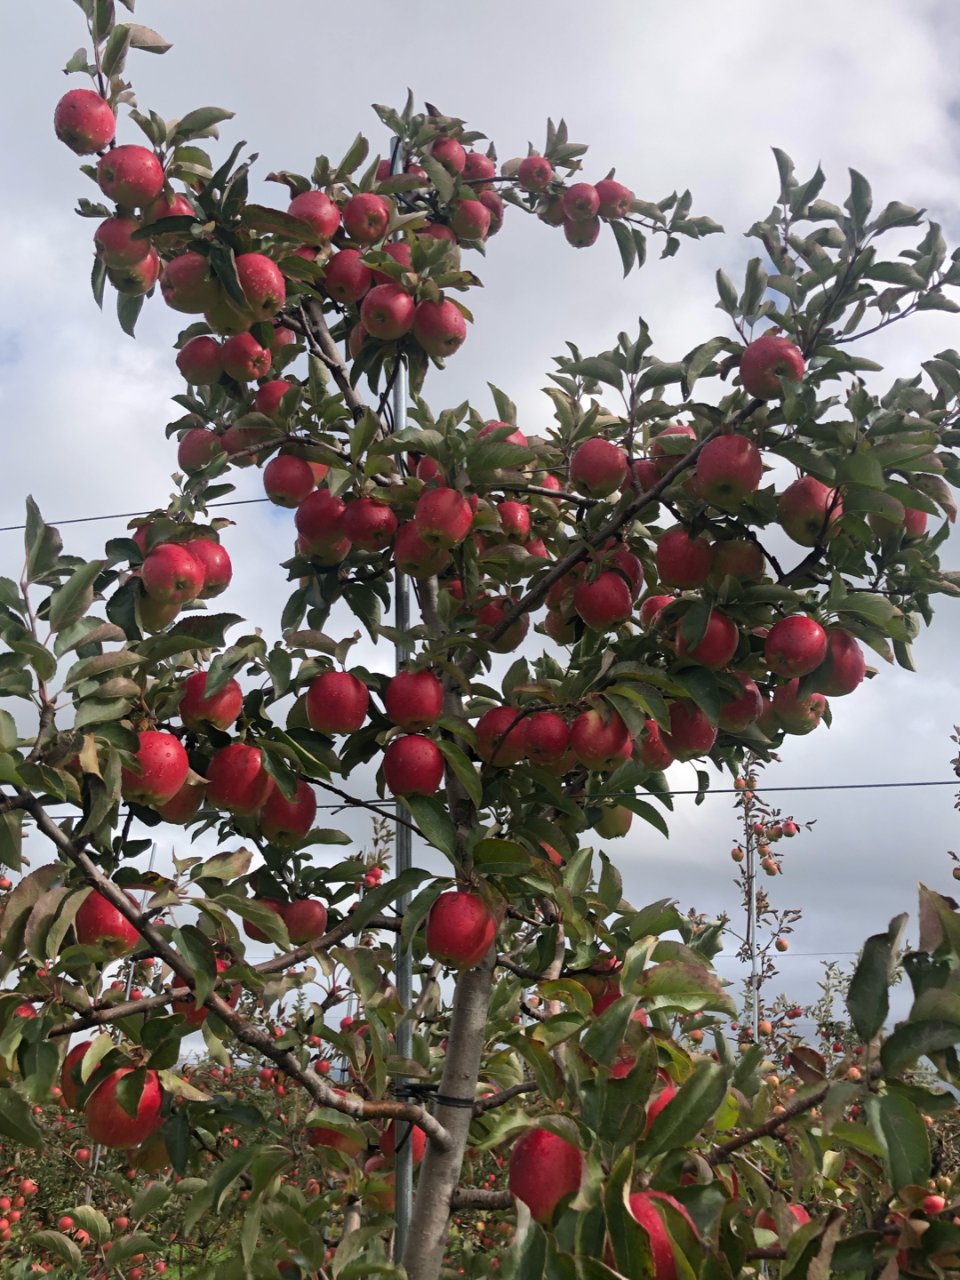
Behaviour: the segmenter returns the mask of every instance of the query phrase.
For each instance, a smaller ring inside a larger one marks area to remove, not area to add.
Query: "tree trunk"
[[[451,1195],[458,1185],[473,1107],[447,1106],[438,1100],[435,1110],[436,1119],[446,1128],[452,1139],[450,1149],[442,1152],[433,1143],[429,1143],[418,1181],[415,1206],[403,1260],[409,1280],[438,1280],[441,1270],[450,1214]],[[478,968],[462,973],[457,983],[447,1049],[438,1097],[474,1101],[485,1035],[496,949],[492,949]]]

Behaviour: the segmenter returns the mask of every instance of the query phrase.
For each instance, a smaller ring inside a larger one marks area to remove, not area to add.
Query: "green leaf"
[[[192,869],[191,879],[210,878],[227,882],[246,874],[250,869],[253,855],[247,850],[241,849],[215,855],[202,864]]]
[[[636,263],[637,255],[637,250],[631,227],[619,220],[615,220],[610,223],[621,257],[624,279]]]
[[[876,1134],[884,1144],[886,1170],[895,1193],[908,1186],[925,1184],[931,1173],[931,1159],[928,1133],[921,1114],[915,1106],[898,1092],[890,1091],[883,1095],[870,1097],[866,1102],[867,1111]]]
[[[20,811],[0,815],[0,864],[15,871],[20,871],[24,814]]]
[[[154,30],[141,24],[132,23],[128,25],[131,47],[159,55],[168,51],[173,46]]]
[[[117,314],[119,323],[122,330],[131,337],[135,337],[135,327],[144,303],[144,294],[133,295],[117,293]]]
[[[195,926],[188,924],[174,930],[174,936],[179,952],[189,964],[192,970],[197,1003],[203,1003],[214,987],[217,972],[214,952],[209,938]]]
[[[869,1042],[882,1027],[889,1011],[888,990],[896,968],[898,952],[908,917],[904,912],[892,920],[886,933],[871,936],[865,943],[848,991],[847,1004],[853,1023],[861,1039]]]
[[[624,1042],[626,1032],[637,1003],[635,997],[623,997],[615,1001],[590,1023],[581,1040],[581,1048],[593,1060],[603,1066],[609,1066]]]
[[[849,172],[851,181],[851,194],[843,204],[850,214],[858,239],[864,230],[872,208],[872,194],[870,186],[866,179],[857,171],[851,168]]]
[[[457,836],[454,824],[442,801],[435,797],[409,796],[403,798],[403,802],[410,812],[418,828],[427,842],[451,858],[455,858]]]
[[[101,69],[104,76],[109,78],[122,72],[131,43],[132,39],[129,27],[119,23],[111,33],[101,57]]]
[[[479,808],[482,802],[482,784],[480,776],[475,766],[461,749],[447,740],[439,739],[437,745],[452,771],[466,791],[474,806]]]
[[[57,529],[46,525],[33,498],[28,496],[26,503],[25,549],[26,553],[26,582],[32,583],[43,577],[55,566],[62,550],[62,541]]]
[[[720,301],[717,305],[733,317],[739,313],[738,297],[736,288],[729,276],[719,268],[716,273],[716,282]]]
[[[189,112],[178,121],[171,139],[179,141],[204,136],[218,137],[216,126],[220,123],[233,118],[234,112],[216,107],[202,107]]]
[[[633,1151],[629,1147],[621,1153],[607,1181],[604,1193],[604,1204],[611,1244],[618,1271],[631,1280],[655,1280],[657,1273],[652,1254],[650,1238],[628,1210],[632,1187]]]
[[[0,1134],[18,1144],[40,1150],[44,1143],[44,1135],[36,1123],[31,1110],[26,1101],[11,1088],[0,1088]]]
[[[95,560],[80,566],[52,595],[49,610],[49,625],[53,631],[58,632],[76,622],[86,614],[94,599],[94,583],[107,561]]]
[[[902,1024],[886,1039],[881,1049],[881,1061],[886,1075],[895,1077],[918,1060],[921,1056],[934,1054],[960,1043],[960,1024],[940,1019],[923,1019]]]
[[[72,1268],[75,1275],[79,1274],[83,1263],[81,1252],[76,1244],[61,1232],[50,1230],[34,1231],[29,1237],[30,1242],[51,1253]]]
[[[637,1161],[646,1162],[663,1152],[687,1145],[709,1122],[726,1099],[728,1084],[726,1072],[721,1065],[704,1059],[698,1063],[693,1073],[682,1086],[675,1097],[655,1118],[648,1134],[637,1149]]]
[[[696,1013],[708,1009],[733,1016],[736,1012],[736,1002],[725,993],[717,976],[705,967],[679,961],[667,961],[643,970],[636,984],[636,991],[649,1009],[675,1009]]]

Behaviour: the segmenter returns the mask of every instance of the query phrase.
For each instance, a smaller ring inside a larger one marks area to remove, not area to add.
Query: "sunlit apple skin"
[[[318,732],[329,734],[340,734],[353,733],[361,727],[366,717],[369,704],[369,691],[360,679],[347,672],[327,671],[311,682],[306,695],[306,714],[311,727]]]
[[[106,947],[113,955],[120,955],[130,951],[140,943],[141,937],[135,926],[125,918],[118,909],[96,890],[91,890],[81,905],[74,919],[74,932],[79,945],[98,945]],[[134,899],[127,895],[132,906],[136,906]]]
[[[410,735],[405,737],[393,739],[386,748],[383,759],[384,777],[388,788],[395,795],[420,795],[427,796],[435,794],[443,781],[444,769],[443,757],[439,749],[431,739],[418,735]]]
[[[215,751],[207,768],[207,799],[211,806],[242,816],[253,815],[265,804],[275,785],[273,780],[263,767],[262,753],[259,748],[242,742],[237,742]]]
[[[148,730],[139,733],[139,746],[135,758],[140,769],[123,767],[121,771],[121,793],[126,800],[149,805],[164,804],[177,793],[186,780],[189,769],[187,754],[178,738],[171,734],[156,730]]]
[[[548,1225],[561,1201],[576,1194],[579,1188],[583,1169],[582,1153],[563,1139],[547,1130],[538,1128],[530,1131],[519,1140],[511,1153],[508,1184],[510,1192],[528,1207],[533,1218],[542,1225]]]
[[[610,571],[600,573],[592,582],[583,581],[577,584],[574,593],[574,608],[585,624],[593,630],[604,632],[614,629],[631,617],[633,610],[633,600],[629,586],[620,574]]]
[[[310,190],[296,195],[288,207],[287,212],[292,216],[308,224],[313,230],[316,244],[326,243],[334,234],[340,224],[341,218],[339,207],[324,192]]]
[[[294,945],[303,945],[321,938],[326,931],[327,921],[327,911],[325,905],[317,899],[296,899],[288,904],[281,904],[280,914],[286,926],[289,938]]]
[[[196,732],[202,731],[204,725],[210,725],[222,731],[234,724],[242,710],[243,696],[240,686],[235,679],[230,679],[218,692],[205,696],[208,672],[194,672],[184,683],[184,691],[179,706],[179,715],[184,726]]]
[[[384,699],[386,712],[393,723],[408,732],[417,733],[435,724],[442,714],[444,698],[443,687],[439,679],[430,671],[422,670],[410,672],[400,672],[389,681]]]
[[[816,620],[806,615],[793,615],[775,622],[765,639],[764,656],[768,666],[774,674],[789,678],[808,675],[820,666],[827,654],[827,634]]]
[[[97,167],[97,180],[102,192],[110,199],[125,208],[139,208],[156,199],[162,191],[164,179],[162,166],[152,151],[136,145],[117,146],[101,158]]]
[[[840,628],[831,628],[827,633],[827,648],[824,660],[814,673],[818,691],[828,697],[844,696],[854,692],[863,680],[866,672],[866,662],[863,652],[855,638],[848,632]]]
[[[284,396],[295,384],[286,379],[278,378],[269,381],[260,385],[254,397],[253,406],[254,411],[271,417],[276,415],[280,411]]]
[[[259,830],[266,840],[283,847],[293,847],[309,833],[313,826],[317,810],[317,799],[313,789],[305,780],[299,780],[295,796],[291,800],[284,796],[278,786],[274,788],[260,812],[258,818]]]
[[[164,543],[151,550],[145,558],[140,568],[140,577],[147,594],[159,604],[182,604],[196,598],[204,588],[205,576],[203,566],[184,544]]]
[[[145,1074],[144,1085],[135,1117],[130,1116],[123,1108],[117,1098],[117,1087],[122,1078],[130,1073],[134,1068],[126,1067],[117,1070],[98,1086],[88,1100],[84,1109],[84,1115],[87,1132],[93,1141],[112,1148],[127,1149],[140,1145],[159,1130],[163,1122],[162,1109],[163,1093],[157,1072],[149,1069]]]
[[[93,90],[79,88],[68,91],[59,101],[54,113],[54,127],[57,138],[78,155],[89,155],[104,149],[114,138],[116,123],[113,111],[108,103]]]
[[[783,395],[782,378],[798,381],[802,378],[805,367],[804,358],[799,348],[787,338],[765,335],[750,343],[745,349],[741,358],[740,371],[741,382],[748,394],[759,399],[779,398]]]
[[[428,953],[435,959],[451,967],[466,969],[476,967],[488,952],[496,935],[496,922],[485,900],[476,893],[453,891],[440,895],[430,910],[426,928],[426,945]]]

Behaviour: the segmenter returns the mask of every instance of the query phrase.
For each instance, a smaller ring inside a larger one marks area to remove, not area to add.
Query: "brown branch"
[[[333,339],[324,317],[322,305],[315,300],[311,299],[300,305],[306,335],[314,352],[329,370],[355,420],[359,420],[365,412],[367,407],[351,382],[347,367]]]
[[[303,1085],[316,1103],[356,1118],[385,1118],[404,1119],[420,1126],[440,1150],[446,1151],[451,1143],[447,1130],[424,1107],[393,1101],[366,1101],[354,1094],[340,1095],[309,1067],[302,1067],[292,1052],[278,1048],[268,1033],[253,1026],[214,991],[201,1002],[225,1024],[241,1042],[272,1061],[292,1079]],[[157,956],[192,990],[195,977],[190,967],[159,931],[117,885],[103,874],[87,854],[48,816],[43,807],[34,797],[21,793],[25,809],[30,813],[40,830],[66,858],[80,869],[90,884],[135,927]]]
[[[374,804],[356,799],[347,792],[325,781],[305,775],[299,775],[309,782],[337,796],[345,801],[345,807],[358,807],[366,809],[389,821],[393,821],[410,829],[414,834],[422,835],[418,827],[412,822],[402,817],[398,813],[381,808]]]
[[[490,1110],[505,1104],[521,1094],[536,1091],[539,1087],[534,1080],[526,1080],[510,1086],[484,1098],[479,1099],[474,1105],[473,1111],[475,1116],[481,1115]]]
[[[762,1124],[721,1144],[714,1146],[705,1156],[706,1162],[712,1167],[724,1163],[729,1155],[763,1137],[773,1136],[791,1120],[821,1104],[829,1093],[830,1082],[827,1082],[812,1093],[796,1097],[784,1107],[783,1111]]]
[[[454,1190],[450,1198],[450,1206],[452,1210],[473,1208],[487,1210],[499,1210],[512,1209],[515,1203],[512,1194],[508,1191],[489,1190],[459,1187]]]

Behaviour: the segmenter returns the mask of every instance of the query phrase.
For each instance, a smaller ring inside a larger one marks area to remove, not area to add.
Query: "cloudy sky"
[[[463,350],[428,390],[435,408],[469,397],[492,417],[486,380],[505,388],[520,407],[520,426],[538,434],[550,423],[544,376],[568,339],[587,352],[606,348],[641,315],[650,323],[660,357],[673,359],[724,328],[711,281],[718,265],[736,279],[754,248],[739,232],[767,212],[777,193],[771,145],[790,152],[802,177],[822,163],[830,181],[824,197],[843,202],[847,165],[870,177],[878,204],[894,198],[927,208],[954,244],[960,236],[956,82],[960,17],[949,1],[807,0],[801,17],[760,2],[609,0],[595,10],[564,0],[545,7],[492,0],[473,6],[378,0],[337,9],[305,0],[278,0],[269,10],[248,0],[208,0],[190,5],[139,0],[137,18],[174,43],[165,58],[133,54],[129,67],[142,103],[171,118],[203,104],[231,107],[238,117],[224,128],[222,151],[241,138],[263,157],[256,173],[279,167],[308,173],[318,152],[338,159],[361,129],[383,153],[389,143],[369,104],[402,104],[407,88],[493,137],[502,160],[543,142],[546,116],[566,119],[573,139],[590,144],[583,176],[597,179],[611,169],[640,196],[655,199],[690,186],[696,212],[713,215],[728,231],[622,282],[618,254],[608,234],[592,250],[573,251],[557,233],[514,212],[477,269],[487,287],[469,299],[477,319]],[[166,500],[175,452],[162,433],[181,385],[170,351],[178,323],[158,298],[144,312],[135,343],[94,306],[88,287],[93,225],[70,212],[78,195],[96,194],[50,127],[54,104],[68,85],[59,70],[84,37],[81,15],[67,0],[7,7],[0,56],[7,197],[0,208],[5,305],[0,315],[0,402],[7,440],[0,478],[0,525],[20,523],[25,493],[33,493],[48,520],[148,509]],[[804,999],[812,996],[821,954],[847,955],[914,899],[917,879],[949,892],[948,849],[959,844],[952,788],[785,793],[782,808],[817,826],[791,846],[776,900],[805,910],[777,985]],[[950,778],[951,728],[960,717],[955,662],[960,610],[944,601],[934,630],[915,645],[919,675],[886,668],[854,697],[835,701],[833,727],[790,742],[768,783],[782,787]],[[614,846],[635,903],[669,895],[709,913],[737,907],[728,850],[737,825],[728,799],[715,795],[698,808],[678,797],[670,842],[642,827]],[[236,565],[235,586],[222,603],[268,629],[286,593],[276,564],[290,553],[291,515],[265,506],[240,507],[225,540]],[[895,376],[913,373],[926,355],[960,343],[960,321],[935,313],[892,331],[871,353]],[[92,557],[125,521],[64,528],[67,550]],[[0,532],[0,573],[19,577],[20,535]],[[678,789],[692,785],[693,768],[679,765],[670,776]],[[254,186],[256,197],[281,206],[282,188]],[[257,496],[258,476],[243,474],[237,496]],[[365,649],[360,659],[388,668],[392,654]],[[119,141],[140,141],[134,126],[120,124]],[[946,550],[947,568],[960,567],[955,540]]]

